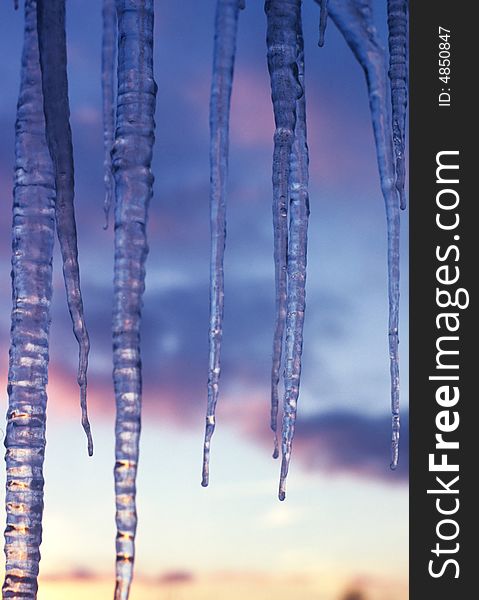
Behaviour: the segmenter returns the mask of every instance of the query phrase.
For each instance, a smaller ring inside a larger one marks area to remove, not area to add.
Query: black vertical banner
[[[474,182],[479,177],[478,118],[479,105],[475,92],[477,88],[477,28],[470,3],[410,0],[410,341],[410,404],[410,600],[446,600],[479,597],[477,556],[478,514],[478,471],[476,464],[479,458],[478,393],[473,374],[479,375],[478,329],[476,288],[479,235],[479,195]]]

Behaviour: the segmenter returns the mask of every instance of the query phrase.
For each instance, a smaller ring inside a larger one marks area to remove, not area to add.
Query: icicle
[[[79,358],[78,381],[81,393],[82,424],[87,437],[89,455],[93,454],[93,445],[87,411],[86,393],[89,346],[89,339],[84,320],[79,271],[77,245],[77,238],[74,209],[74,177],[72,140],[69,117],[65,20],[65,0],[37,0],[37,22],[46,127],[46,139],[55,170],[56,198],[55,211],[57,232],[63,260],[63,271],[68,305],[73,325],[73,330],[79,345]]]
[[[295,138],[292,149],[290,167],[290,218],[288,260],[288,289],[285,354],[285,392],[282,437],[282,461],[279,494],[279,499],[284,501],[286,481],[291,454],[295,425],[300,383],[305,303],[306,266],[307,258],[307,234],[309,211],[308,182],[308,151],[306,129],[306,106],[304,80],[304,47],[301,22],[298,26],[298,78],[303,91],[297,102],[297,115],[295,131]]]
[[[52,294],[52,258],[55,224],[55,183],[52,163],[46,143],[36,21],[36,0],[25,0],[25,31],[20,90],[16,126],[16,156],[13,211],[12,266],[13,302],[8,387],[9,400],[5,443],[7,472],[6,489],[6,503],[7,523],[5,533],[6,570],[3,591],[3,598],[36,598],[42,533],[43,493],[43,462],[44,458],[49,346],[50,306]]]
[[[220,357],[224,301],[224,273],[223,269],[226,229],[226,187],[228,164],[228,146],[230,103],[233,79],[238,19],[240,4],[237,0],[218,0],[215,21],[215,40],[210,105],[210,217],[211,239],[210,279],[209,371],[208,378],[208,396],[203,461],[202,485],[207,486],[209,482],[209,463],[211,439],[215,428],[215,410],[218,397],[218,389],[220,373]]]
[[[274,434],[274,458],[278,458],[277,418],[279,399],[278,386],[279,382],[286,313],[287,279],[287,253],[288,235],[287,230],[289,161],[293,142],[296,117],[296,101],[301,93],[297,70],[297,43],[296,36],[301,0],[267,0],[264,5],[267,18],[267,32],[268,66],[270,74],[273,106],[276,126],[274,137],[273,176],[273,210],[276,307],[271,378],[271,428]]]
[[[109,215],[114,183],[113,178],[111,160],[111,153],[114,137],[115,116],[114,114],[115,92],[114,88],[115,78],[116,36],[116,28],[117,30],[115,0],[103,0],[103,28],[102,51],[102,88],[103,110],[104,154],[104,173],[105,195],[104,203],[105,223],[104,229],[108,229]]]
[[[153,42],[154,8],[153,0],[117,0],[118,34],[118,82],[116,134],[112,155],[116,202],[115,211],[115,264],[114,287],[113,340],[114,369],[113,374],[117,410],[115,430],[116,437],[114,478],[115,482],[117,535],[116,540],[116,577],[115,600],[124,600],[128,598],[133,572],[137,520],[136,505],[136,481],[141,423],[141,397],[142,389],[140,347],[140,327],[143,291],[145,286],[145,262],[148,250],[146,236],[148,208],[152,195],[153,181],[151,167],[155,122],[156,86],[153,73]]]
[[[396,185],[400,198],[402,210],[406,208],[405,177],[405,146],[406,114],[408,95],[408,63],[407,58],[408,0],[388,0],[389,53],[390,54],[389,73],[391,90],[392,110],[393,136],[396,165]]]
[[[399,341],[398,336],[399,314],[399,237],[400,229],[399,202],[395,182],[393,147],[387,98],[387,73],[385,53],[380,43],[372,18],[371,0],[329,0],[329,13],[364,70],[367,82],[371,114],[376,146],[381,186],[386,208],[388,245],[389,344],[391,385],[392,428],[391,459],[391,468],[396,468],[398,461],[399,433]]]
[[[319,34],[319,38],[318,44],[321,48],[324,46],[325,34],[327,24],[328,12],[328,0],[320,0],[320,17]]]

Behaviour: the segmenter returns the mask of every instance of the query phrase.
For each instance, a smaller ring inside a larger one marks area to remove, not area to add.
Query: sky
[[[274,129],[265,46],[265,18],[261,2],[250,0],[241,15],[231,115],[223,357],[217,425],[212,445],[210,488],[200,487],[208,356],[209,215],[208,110],[213,40],[214,0],[155,1],[155,74],[158,86],[154,159],[154,198],[150,206],[149,245],[142,339],[144,374],[144,406],[138,493],[137,575],[131,600],[242,597],[247,593],[254,600],[292,597],[296,600],[404,600],[407,596],[408,528],[407,445],[407,214],[403,214],[401,335],[403,424],[400,468],[394,473],[388,469],[390,431],[387,314],[386,228],[363,73],[332,22],[327,27],[325,48],[317,48],[319,11],[313,0],[304,0],[307,114],[310,155],[310,218],[306,315],[301,396],[286,502],[277,502],[279,463],[271,458],[272,438],[269,428],[269,383],[274,311],[274,276],[271,201],[272,140]],[[114,232],[103,230],[103,173],[100,72],[101,2],[72,0],[67,3],[69,78],[76,179],[76,208],[82,288],[92,347],[89,374],[89,407],[96,454],[89,459],[81,426],[76,373],[77,350],[67,311],[59,255],[56,248],[45,476],[45,507],[39,600],[103,598],[112,592],[114,567],[114,399],[111,378],[111,319]],[[1,409],[5,415],[11,301],[10,262],[14,129],[22,38],[22,14],[3,1],[0,5],[0,132],[0,361]],[[386,33],[385,3],[375,0],[376,20],[383,41]]]

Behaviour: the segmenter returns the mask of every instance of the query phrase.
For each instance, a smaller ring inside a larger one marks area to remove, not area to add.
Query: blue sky
[[[154,158],[155,189],[151,209],[143,331],[144,421],[139,488],[138,574],[152,575],[175,569],[194,572],[239,571],[333,572],[346,583],[360,575],[407,577],[407,445],[403,443],[400,471],[389,472],[389,379],[387,342],[386,231],[363,73],[331,21],[323,50],[317,47],[318,10],[313,0],[304,2],[308,130],[311,159],[311,208],[303,378],[287,503],[279,504],[276,499],[279,464],[270,458],[272,446],[268,420],[269,384],[274,302],[271,207],[271,170],[273,123],[265,48],[265,19],[261,2],[250,1],[241,15],[232,109],[223,359],[217,429],[213,441],[210,489],[199,487],[207,373],[209,215],[208,211],[208,103],[213,33],[214,1],[156,1],[155,69],[158,86],[157,135]],[[75,374],[77,353],[66,308],[60,265],[56,255],[47,438],[45,527],[42,568],[44,573],[110,573],[113,566],[113,402],[110,329],[114,234],[103,231],[102,144],[100,72],[101,11],[98,2],[71,0],[67,3],[70,90],[76,176],[76,204],[83,295],[92,344],[90,375],[90,410],[97,455],[88,460],[80,423]],[[0,104],[0,377],[5,383],[8,355],[10,296],[10,219],[15,108],[19,82],[22,17],[5,1],[0,6],[1,89]],[[403,213],[401,338],[403,407],[407,407],[407,215]],[[374,2],[380,34],[385,35],[385,2]],[[6,385],[1,399],[6,407]]]

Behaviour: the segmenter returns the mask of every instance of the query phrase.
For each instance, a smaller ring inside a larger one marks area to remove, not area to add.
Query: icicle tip
[[[201,486],[205,488],[208,487],[209,483],[209,468],[205,466],[203,466],[202,478],[201,482]]]
[[[287,467],[285,464],[285,459],[283,454],[283,461],[281,466],[281,470],[282,472],[280,478],[278,496],[278,498],[281,502],[285,500],[286,496],[286,487],[287,471]]]
[[[86,423],[84,421],[82,424],[87,437],[87,442],[88,456],[93,456],[93,441],[89,423],[88,424],[88,420]]]
[[[319,5],[320,3],[320,14],[319,35],[318,46],[323,48],[325,41],[325,33],[327,24],[328,16],[328,0],[320,0]]]
[[[399,431],[400,423],[398,414],[394,414],[392,428],[393,426],[393,431],[391,443],[391,458],[390,468],[393,472],[397,469],[399,461],[399,442],[400,438]]]
[[[391,448],[391,459],[390,468],[393,472],[397,469],[399,462],[399,440],[393,440]]]
[[[88,455],[91,456],[93,455],[93,440],[91,432],[91,428],[88,417],[87,411],[86,388],[86,384],[80,384],[81,390],[81,408],[82,414],[81,423],[87,438]]]
[[[279,456],[279,450],[278,439],[276,431],[274,431],[274,448],[272,456],[273,459],[277,459]]]
[[[201,483],[202,487],[208,487],[209,483],[209,470],[210,448],[210,444],[211,436],[208,437],[208,432],[206,438],[204,442],[203,457],[202,474],[202,478]]]

